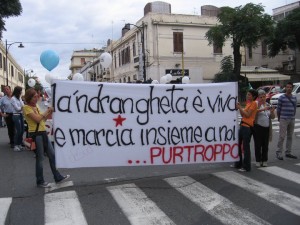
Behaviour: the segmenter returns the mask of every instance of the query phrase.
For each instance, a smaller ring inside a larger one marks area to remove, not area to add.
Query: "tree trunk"
[[[242,45],[238,44],[234,44],[233,48],[234,62],[234,71],[233,71],[235,75],[235,81],[237,81],[238,82],[240,74],[241,66],[241,61],[240,46]]]

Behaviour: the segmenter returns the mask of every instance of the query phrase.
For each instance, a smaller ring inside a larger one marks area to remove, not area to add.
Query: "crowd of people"
[[[254,142],[256,165],[258,167],[267,167],[268,157],[269,143],[272,139],[272,122],[271,120],[275,118],[275,107],[266,102],[266,93],[262,90],[257,91],[251,88],[247,93],[246,100],[247,98],[246,105],[244,108],[238,102],[236,106],[242,117],[238,135],[239,139],[238,141],[239,149],[239,160],[232,166],[238,169],[242,172],[251,171],[251,157],[250,144],[251,138],[253,135]],[[297,105],[297,101],[296,96],[292,95],[293,84],[289,81],[285,86],[286,93],[279,97],[276,111],[279,124],[279,136],[277,145],[276,158],[279,160],[283,160],[283,144],[286,137],[285,157],[293,159],[297,159],[297,156],[293,155],[291,150],[294,130]]]
[[[24,132],[24,123],[26,122],[28,127],[27,136],[33,139],[36,147],[34,151],[35,153],[36,162],[35,166],[36,182],[37,186],[44,188],[50,187],[50,184],[44,180],[43,171],[43,162],[45,154],[48,157],[51,169],[55,182],[59,183],[64,181],[70,177],[70,175],[62,176],[55,166],[55,155],[53,145],[49,139],[46,130],[45,121],[51,117],[53,111],[52,107],[48,107],[43,113],[37,103],[40,97],[40,92],[32,88],[26,90],[24,98],[25,104],[22,99],[21,96],[23,88],[17,85],[12,92],[9,86],[5,86],[3,90],[5,95],[0,100],[0,116],[4,118],[7,127],[10,147],[16,152],[19,152],[25,149],[23,142]]]

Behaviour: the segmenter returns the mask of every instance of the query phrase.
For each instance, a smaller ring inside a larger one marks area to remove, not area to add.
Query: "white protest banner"
[[[238,141],[237,112],[235,108],[237,100],[237,83],[185,84],[130,84],[83,82],[78,81],[74,82],[57,80],[52,86],[54,113],[53,117],[54,137],[57,167],[62,168],[91,167],[122,166],[163,165],[223,162],[237,161],[238,155]]]

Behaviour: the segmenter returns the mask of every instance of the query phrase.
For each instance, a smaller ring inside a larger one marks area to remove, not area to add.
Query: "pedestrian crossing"
[[[0,198],[0,224],[17,224],[12,216],[15,210],[20,214],[24,214],[24,218],[29,215],[31,211],[36,211],[35,216],[45,215],[40,219],[47,225],[69,225],[106,224],[159,225],[166,224],[170,225],[181,224],[234,224],[238,225],[245,224],[280,224],[283,220],[288,224],[297,224],[300,220],[300,163],[289,164],[287,169],[277,166],[262,167],[250,173],[242,173],[234,170],[217,171],[200,178],[196,175],[184,176],[176,176],[159,179],[158,184],[153,182],[145,183],[136,181],[129,183],[103,186],[102,189],[95,187],[87,193],[83,193],[80,189],[76,190],[63,190],[67,188],[76,189],[72,181],[46,191],[42,196],[43,200],[43,209],[33,204],[26,208],[19,209],[21,198]],[[274,212],[278,217],[273,220],[271,216],[263,211]],[[243,202],[255,199],[256,204],[248,204],[246,208]],[[290,182],[292,191],[280,184]],[[192,215],[193,220],[189,221],[185,218]],[[38,222],[33,222],[29,224],[42,224]],[[254,178],[253,173],[259,175]],[[184,218],[184,222],[177,218]],[[266,209],[267,205],[271,209]],[[185,214],[190,211],[190,215]],[[283,217],[282,221],[278,220]]]
[[[300,119],[295,119],[295,123],[294,134],[295,136],[300,138]],[[279,130],[279,121],[275,120],[272,120],[272,126],[273,132],[277,132],[278,134]],[[240,124],[241,118],[241,116],[238,117],[238,121]]]

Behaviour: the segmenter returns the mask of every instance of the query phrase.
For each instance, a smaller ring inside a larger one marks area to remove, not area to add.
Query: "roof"
[[[286,80],[290,80],[290,76],[280,74],[276,73],[262,73],[260,74],[240,74],[243,76],[248,78],[248,81],[271,81]]]

